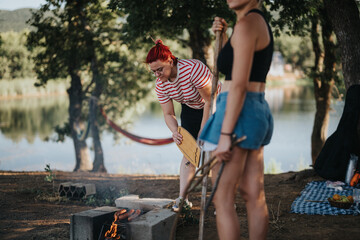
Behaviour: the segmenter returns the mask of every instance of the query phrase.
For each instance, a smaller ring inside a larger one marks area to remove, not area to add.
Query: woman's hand
[[[220,137],[217,148],[216,149],[213,154],[217,157],[218,161],[219,162],[226,161],[230,160],[232,153],[230,149],[231,145],[231,136],[227,135],[220,135]]]
[[[181,134],[179,132],[175,131],[174,131],[172,135],[172,137],[174,141],[177,145],[180,145],[182,142],[183,138]]]
[[[226,21],[222,18],[218,17],[215,17],[213,22],[212,29],[213,32],[216,33],[216,31],[221,31],[222,33],[226,33],[226,32],[228,25]]]

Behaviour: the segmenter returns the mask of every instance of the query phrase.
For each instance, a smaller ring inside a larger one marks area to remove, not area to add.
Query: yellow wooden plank
[[[181,127],[178,127],[178,131],[183,137],[182,143],[177,145],[181,152],[183,153],[187,160],[188,160],[196,167],[200,166],[199,165],[200,159],[200,155],[201,151],[196,141],[192,135],[185,129]]]

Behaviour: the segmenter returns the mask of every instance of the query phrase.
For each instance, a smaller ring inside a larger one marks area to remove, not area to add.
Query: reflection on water
[[[282,87],[277,87],[267,88],[265,95],[271,109],[272,113],[279,113],[293,112],[291,113],[298,112],[304,112],[315,111],[314,96],[313,89],[310,87],[301,87],[293,85]]]
[[[67,117],[67,110],[68,106],[66,97],[44,97],[42,98],[18,99],[12,100],[0,101],[0,126],[1,134],[15,142],[18,142],[25,138],[30,143],[34,143],[35,138],[38,137],[44,139],[52,134],[55,126],[66,121]]]
[[[68,137],[64,143],[47,142],[42,139],[53,135],[53,127],[67,120],[68,97],[62,97],[4,101],[0,101],[0,170],[43,170],[46,164],[50,163],[52,169],[71,171],[75,164],[75,159],[72,141]],[[272,141],[265,149],[265,173],[277,173],[289,171],[296,171],[308,168],[311,163],[310,143],[315,109],[312,87],[302,87],[290,86],[288,87],[272,87],[267,90],[265,96],[272,110],[274,118],[274,132]],[[120,142],[115,142],[111,133],[103,132],[102,139],[106,167],[110,173],[145,174],[178,174],[181,154],[174,144],[162,146],[148,146],[133,142],[123,137]],[[157,138],[170,137],[170,132],[164,123],[159,104],[149,104],[148,110],[136,118],[133,127],[129,129],[132,133],[146,137]],[[335,102],[332,106],[333,110],[330,115],[329,129],[328,136],[336,129],[343,107],[343,102]],[[91,139],[88,139],[88,146],[91,146]],[[177,113],[180,113],[177,105]]]
[[[311,137],[315,111],[315,104],[314,95],[312,87],[305,87],[290,86],[278,88],[268,88],[265,95],[273,114],[274,120],[274,131],[271,143],[265,147],[264,153],[265,163],[265,172],[270,173],[275,173],[291,171],[297,171],[309,168],[312,163],[311,158]],[[344,102],[334,100],[331,107],[328,131],[328,137],[335,131],[341,116],[343,109]]]

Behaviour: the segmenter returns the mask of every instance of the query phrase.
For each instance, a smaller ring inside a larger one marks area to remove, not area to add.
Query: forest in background
[[[4,10],[0,10],[0,97],[4,97],[40,94],[59,93],[65,93],[68,86],[65,79],[56,79],[56,81],[51,81],[47,85],[40,88],[35,88],[34,85],[36,81],[36,74],[34,71],[34,63],[33,58],[37,52],[30,52],[25,45],[27,36],[32,29],[26,22],[31,18],[31,11],[35,11],[36,9],[25,8],[12,11]],[[296,69],[301,72],[307,71],[310,67],[313,61],[312,52],[309,37],[304,37],[290,36],[283,34],[275,40],[276,50],[280,51],[286,63],[291,65],[291,69]],[[191,57],[191,50],[172,40],[163,40],[169,45],[176,56],[183,58],[187,58]]]
[[[70,134],[75,142],[77,165],[80,161],[80,149],[87,149],[86,144],[82,140],[78,142],[75,125],[82,121],[84,115],[88,115],[94,139],[94,145],[98,144],[99,154],[101,150],[97,127],[104,123],[96,124],[99,104],[108,106],[113,118],[121,119],[124,111],[148,95],[154,84],[153,78],[143,62],[147,51],[153,44],[150,37],[161,37],[177,57],[196,58],[211,66],[214,35],[209,29],[215,15],[229,19],[229,33],[234,22],[233,14],[223,1],[193,1],[169,2],[157,1],[156,4],[139,0],[109,1],[49,1],[39,9],[34,10],[28,22],[34,29],[26,29],[20,32],[1,32],[0,53],[1,58],[0,81],[7,80],[6,86],[12,87],[13,80],[22,79],[36,79],[35,85],[42,87],[53,79],[66,79],[71,82],[67,90],[70,102],[69,107],[70,118],[68,125],[58,131],[59,134]],[[333,86],[343,84],[342,78],[347,86],[357,81],[352,75],[357,72],[352,61],[348,62],[348,56],[352,56],[354,52],[349,52],[349,46],[357,45],[342,38],[340,24],[331,18],[331,11],[335,9],[329,1],[319,2],[296,1],[295,5],[285,1],[265,0],[263,4],[263,10],[271,25],[275,36],[275,50],[283,55],[285,64],[289,65],[289,71],[299,70],[313,83],[317,110],[313,129],[312,148],[316,150],[312,154],[314,161],[325,140],[328,121],[328,114]],[[353,24],[348,27],[356,27],[348,36],[357,39],[359,11],[357,3],[351,0],[343,8],[352,19]],[[347,75],[343,76],[339,54],[340,50],[344,51],[341,55],[347,69]],[[336,35],[343,42],[340,49],[336,43],[334,26],[337,30]],[[337,16],[336,20],[345,21],[341,17]],[[97,167],[93,171],[105,170]],[[79,106],[88,109],[84,112]]]

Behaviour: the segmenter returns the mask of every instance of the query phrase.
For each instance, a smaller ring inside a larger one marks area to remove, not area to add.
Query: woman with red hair
[[[161,40],[156,40],[155,45],[150,50],[146,58],[146,62],[156,77],[156,86],[155,90],[163,112],[165,121],[172,134],[175,143],[180,144],[182,140],[182,136],[178,131],[178,124],[175,114],[173,100],[180,102],[182,107],[180,118],[182,127],[186,129],[196,140],[199,133],[207,120],[209,115],[212,84],[212,74],[208,67],[200,61],[195,59],[177,59],[171,52],[168,46],[165,46]],[[185,187],[195,173],[195,168],[184,155],[180,167],[180,196],[185,196]],[[173,209],[176,212],[182,197],[176,199]],[[191,205],[186,196],[185,203],[191,207]],[[220,85],[218,85],[218,92],[220,89]]]

